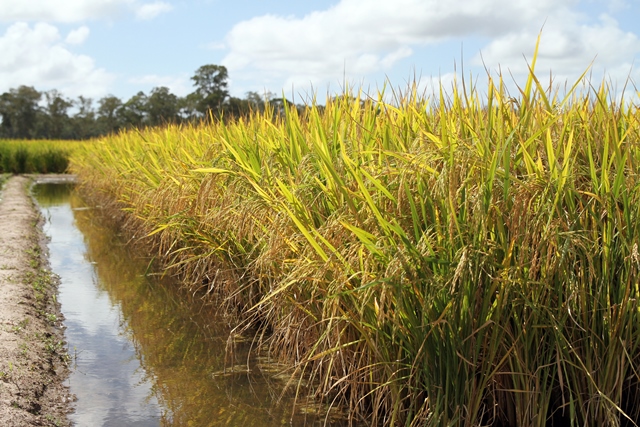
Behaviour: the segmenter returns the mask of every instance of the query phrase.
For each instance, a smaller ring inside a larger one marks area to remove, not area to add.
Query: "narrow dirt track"
[[[37,209],[28,193],[29,177],[15,176],[9,179],[0,193],[0,426],[69,426],[67,416],[71,403],[69,391],[64,385],[67,372],[59,307],[55,302],[56,280],[49,272],[43,235],[39,227],[40,221]]]

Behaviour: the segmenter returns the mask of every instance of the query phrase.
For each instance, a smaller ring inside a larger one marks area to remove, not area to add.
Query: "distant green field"
[[[82,142],[72,141],[61,141],[39,140],[28,141],[24,140],[0,140],[0,173],[64,173],[67,169],[70,155],[73,151]]]

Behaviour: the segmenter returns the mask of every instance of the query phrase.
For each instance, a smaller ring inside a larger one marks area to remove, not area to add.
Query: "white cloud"
[[[214,42],[207,43],[202,45],[203,48],[210,50],[222,50],[226,49],[226,45],[222,42],[217,41],[219,42],[214,41]]]
[[[0,0],[0,11],[1,9],[0,19],[6,22],[17,21],[36,21],[59,22],[69,23],[92,19],[113,17],[121,11],[122,7],[127,5],[132,0],[32,0],[26,1],[4,0]]]
[[[640,37],[636,34],[623,31],[615,20],[607,15],[601,15],[596,23],[584,24],[579,14],[567,10],[550,17],[542,32],[535,74],[543,75],[551,70],[557,81],[572,80],[580,76],[592,62],[596,78],[601,78],[606,71],[608,77],[624,80],[632,69],[632,63],[640,54]],[[489,67],[495,69],[499,64],[503,70],[508,69],[517,76],[529,73],[524,55],[530,63],[539,29],[530,26],[518,32],[509,33],[495,39],[482,49],[482,58]],[[481,60],[479,56],[474,59],[477,64]]]
[[[151,19],[161,13],[171,10],[171,4],[159,0],[152,3],[142,3],[137,0],[25,0],[21,1],[11,0],[0,0],[0,21],[8,22],[23,21],[57,22],[66,23],[81,22],[94,19],[113,19],[124,14],[133,12],[138,19]]]
[[[0,92],[23,85],[35,86],[39,91],[55,88],[68,96],[74,96],[83,95],[91,97],[101,96],[107,93],[109,84],[113,81],[114,77],[102,69],[97,68],[92,58],[85,55],[74,54],[66,48],[62,42],[62,38],[57,28],[49,24],[41,23],[36,24],[32,27],[25,23],[17,23],[10,26],[0,38]]]
[[[495,70],[502,63],[503,69],[526,70],[525,54],[530,59],[539,30],[544,27],[540,58],[541,67],[552,68],[557,75],[579,75],[597,54],[599,64],[612,70],[614,66],[623,69],[638,53],[638,35],[621,31],[617,22],[605,15],[595,23],[577,11],[579,0],[453,0],[445,2],[438,0],[343,0],[328,9],[314,12],[302,17],[266,15],[237,23],[226,36],[225,43],[229,51],[222,63],[228,67],[231,75],[242,80],[279,81],[286,87],[293,84],[316,85],[347,78],[358,80],[374,73],[386,72],[411,57],[416,67],[431,66],[413,52],[455,39],[487,42],[481,52],[488,67]],[[477,57],[473,65],[482,65]],[[454,64],[437,64],[446,67]],[[618,8],[623,0],[617,0]]]
[[[159,1],[155,1],[157,2],[144,4],[138,7],[136,14],[137,18],[141,20],[148,20],[152,19],[161,14],[171,11],[172,7],[170,3]]]
[[[228,34],[225,43],[231,51],[223,60],[232,73],[252,68],[272,76],[295,75],[315,81],[340,77],[343,73],[361,75],[387,69],[395,65],[398,61],[411,55],[411,46],[437,43],[452,37],[475,35],[489,37],[516,31],[533,17],[546,13],[559,4],[568,3],[573,0],[462,0],[445,2],[434,0],[343,0],[327,10],[309,14],[301,18],[266,15],[238,23]]]
[[[404,46],[382,58],[381,63],[384,68],[388,68],[392,66],[396,62],[404,58],[409,57],[413,54],[413,50],[407,46]]]
[[[630,8],[629,1],[627,0],[608,0],[606,2],[608,6],[609,11],[613,13],[622,11]]]
[[[167,87],[174,94],[178,96],[184,96],[193,91],[192,84],[188,76],[171,76],[149,75],[140,77],[136,77],[129,79],[129,83],[146,86],[148,91],[156,87]]]
[[[90,31],[87,26],[82,26],[78,28],[69,32],[69,33],[65,39],[66,44],[78,45],[83,43],[89,37]]]

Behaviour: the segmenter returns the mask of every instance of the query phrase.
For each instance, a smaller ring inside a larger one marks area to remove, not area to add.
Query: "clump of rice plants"
[[[563,93],[541,83],[532,72],[515,100],[500,79],[489,78],[486,95],[467,84],[447,94],[444,87],[431,98],[419,95],[415,86],[388,103],[383,93],[374,99],[348,93],[321,108],[312,104],[302,113],[287,107],[284,116],[268,111],[235,121],[122,133],[79,148],[72,157],[71,170],[78,174],[84,193],[112,208],[126,230],[142,239],[192,291],[223,300],[247,326],[258,327],[261,344],[309,376],[313,394],[334,404],[349,407],[354,421],[385,425],[465,426],[632,425],[640,420],[640,342],[639,296],[640,181],[640,113],[637,106],[612,96],[606,83],[594,89],[582,79]]]
[[[65,173],[68,167],[70,154],[80,142],[72,141],[33,141],[11,140],[0,140],[0,173]]]

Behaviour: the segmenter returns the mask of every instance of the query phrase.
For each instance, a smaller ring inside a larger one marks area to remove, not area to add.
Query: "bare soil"
[[[0,426],[70,426],[67,416],[71,408],[72,397],[64,382],[68,376],[68,358],[65,347],[61,313],[55,298],[57,287],[56,277],[49,271],[46,253],[46,241],[41,229],[42,220],[29,193],[31,178],[23,176],[12,176],[5,184],[0,194]]]

